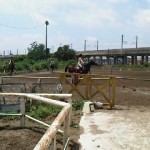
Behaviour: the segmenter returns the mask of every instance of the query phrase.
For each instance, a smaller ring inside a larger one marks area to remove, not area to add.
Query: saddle
[[[81,67],[77,65],[75,66],[76,72],[81,73],[82,73],[83,67]]]

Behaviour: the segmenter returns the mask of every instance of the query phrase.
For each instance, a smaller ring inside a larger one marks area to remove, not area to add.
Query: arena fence
[[[32,120],[48,127],[48,129],[40,140],[35,147],[34,150],[46,150],[51,149],[56,150],[56,134],[58,131],[63,133],[63,145],[64,149],[66,149],[70,137],[69,132],[70,123],[71,117],[72,105],[70,104],[71,103],[72,99],[72,95],[70,94],[34,94],[16,93],[0,93],[0,97],[22,97],[20,100],[20,113],[16,114],[0,113],[0,115],[13,115],[20,116],[20,121],[21,127],[25,127],[25,117],[26,117]],[[48,124],[38,120],[26,114],[25,109],[25,103],[26,99],[24,98],[28,98],[45,103],[58,106],[63,107],[63,108],[51,125]],[[64,102],[52,99],[50,98],[64,98],[68,101],[71,102],[69,103]],[[63,130],[64,129],[63,131],[59,129],[63,122],[64,126]]]
[[[92,100],[98,93],[105,101],[106,102],[102,104],[107,105],[111,106],[109,107],[111,108],[115,106],[116,92],[116,77],[111,75],[109,76],[98,75],[90,74],[86,74],[70,73],[60,73],[60,81],[63,87],[63,83],[67,83],[70,87],[70,89],[68,92],[68,93],[77,92],[83,99],[92,101]],[[83,88],[79,90],[79,89],[83,84],[84,86]]]
[[[66,73],[62,72],[59,77],[41,77],[21,76],[1,76],[0,79],[0,91],[3,92],[8,92],[8,91],[4,89],[7,89],[7,85],[12,85],[12,89],[16,84],[16,86],[20,86],[19,90],[24,89],[20,92],[27,93],[37,93],[37,91],[41,93],[43,93],[46,91],[42,91],[42,87],[50,86],[46,89],[49,90],[45,93],[67,93],[71,94],[75,91],[82,99],[87,100],[93,101],[94,98],[99,94],[103,100],[103,105],[107,105],[111,108],[115,106],[116,92],[116,77],[112,75],[108,76],[89,74],[85,74],[83,75],[75,73]],[[64,83],[67,83],[70,87],[66,92],[65,90]],[[17,80],[15,83],[15,79],[19,79],[21,81],[19,84]],[[11,91],[14,92],[13,88]],[[79,89],[82,87],[82,90]],[[84,85],[84,87],[81,86]],[[36,92],[34,91],[37,90]]]

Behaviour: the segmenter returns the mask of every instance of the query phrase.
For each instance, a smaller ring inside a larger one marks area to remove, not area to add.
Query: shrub
[[[82,110],[83,106],[85,101],[81,100],[77,100],[75,101],[74,101],[72,105],[74,111],[75,109],[75,111],[78,110]]]
[[[30,110],[28,113],[29,115],[37,119],[43,119],[51,115],[55,115],[55,116],[60,112],[62,108],[61,108],[57,106],[50,105],[43,103],[39,103],[37,104],[31,105]]]

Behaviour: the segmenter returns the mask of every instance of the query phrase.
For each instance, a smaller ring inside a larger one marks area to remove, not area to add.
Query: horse
[[[52,72],[53,72],[55,68],[55,64],[54,61],[51,61],[49,65]]]
[[[13,59],[10,59],[10,61],[8,65],[8,71],[11,76],[12,76],[13,70],[14,72],[15,64],[14,62]]]
[[[74,73],[88,74],[88,73],[92,74],[91,73],[90,69],[92,65],[97,65],[97,64],[94,60],[90,60],[88,63],[84,63],[83,68],[80,67],[76,65],[69,65],[65,67],[65,72]]]
[[[83,68],[82,68],[77,65],[69,65],[65,67],[65,72],[74,73],[87,74],[90,73],[91,75],[90,67],[91,69],[91,65],[97,65],[97,64],[94,60],[90,60],[88,63],[84,63]],[[76,74],[74,74],[72,77],[72,84],[77,85],[79,82],[79,76]]]

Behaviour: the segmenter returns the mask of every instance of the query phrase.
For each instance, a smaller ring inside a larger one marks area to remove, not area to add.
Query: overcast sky
[[[124,48],[131,47],[135,47],[136,37],[137,35],[138,39],[138,47],[150,47],[150,0],[0,0],[0,54],[8,54],[10,51],[14,54],[18,53],[23,54],[27,53],[27,49],[35,40],[39,44],[45,44],[46,27],[45,20],[49,22],[47,35],[48,39],[48,46],[52,52],[57,50],[60,45],[62,46],[68,44],[75,50],[83,50],[85,41],[86,39],[86,50],[92,50],[97,49],[97,40],[98,42],[98,50],[105,49],[121,48],[121,38],[122,34],[124,38]]]

